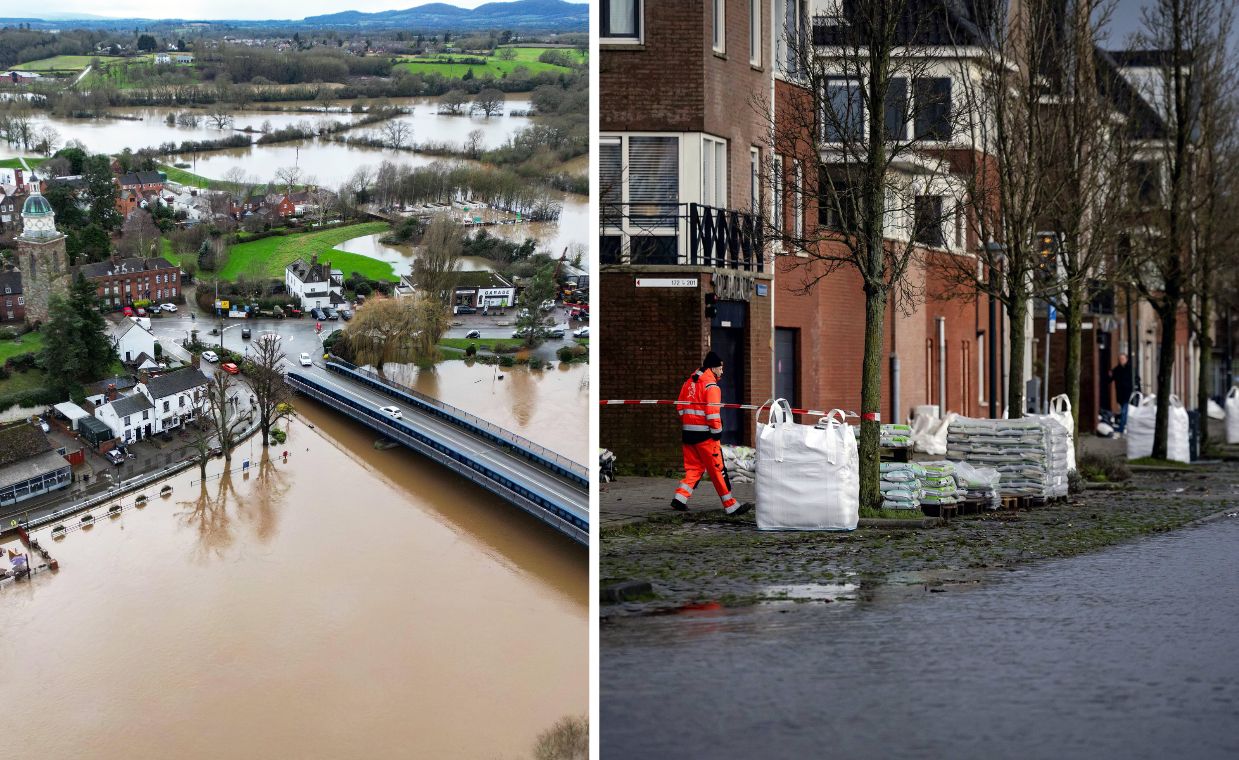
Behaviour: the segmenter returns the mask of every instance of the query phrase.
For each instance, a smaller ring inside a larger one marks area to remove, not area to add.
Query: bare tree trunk
[[[880,484],[880,420],[876,415],[880,412],[884,329],[884,321],[888,295],[884,290],[866,287],[866,317],[861,394],[861,419],[859,445],[860,479],[860,504],[863,509],[881,509],[882,499]]]
[[[1083,288],[1077,279],[1068,286],[1067,296],[1070,307],[1067,311],[1067,344],[1065,365],[1067,393],[1071,405],[1072,425],[1070,432],[1074,441],[1078,443],[1080,426],[1078,417],[1080,405],[1083,308]]]
[[[1199,355],[1198,359],[1197,404],[1199,435],[1199,451],[1203,456],[1203,450],[1208,438],[1209,419],[1208,414],[1209,389],[1211,376],[1213,342],[1209,331],[1210,311],[1213,307],[1210,291],[1212,285],[1207,278],[1200,289],[1200,318],[1198,328],[1198,345]]]
[[[1008,394],[1008,417],[1015,420],[1024,416],[1026,406],[1025,387],[1023,376],[1025,361],[1025,340],[1026,332],[1025,325],[1028,309],[1028,298],[1022,288],[1013,288],[1007,307],[1010,332]]]
[[[1172,380],[1178,316],[1178,298],[1172,300],[1167,299],[1171,305],[1167,309],[1158,309],[1158,315],[1161,322],[1161,332],[1157,370],[1157,402],[1152,457],[1156,459],[1166,459],[1168,451],[1169,396],[1172,389]]]

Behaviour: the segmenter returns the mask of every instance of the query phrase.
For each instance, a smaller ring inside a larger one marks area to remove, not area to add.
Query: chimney
[[[14,168],[15,185],[19,188],[21,188],[23,184],[23,169],[19,168]]]
[[[114,383],[109,383],[105,392],[105,402],[110,402],[115,400],[119,396]]]

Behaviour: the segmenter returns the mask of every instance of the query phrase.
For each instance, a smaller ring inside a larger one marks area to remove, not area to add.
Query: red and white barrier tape
[[[600,400],[600,405],[679,405],[702,404],[703,402],[665,400]],[[770,407],[769,403],[762,405],[719,403],[708,406],[729,409],[758,410],[764,407]],[[812,415],[824,417],[829,415],[831,411],[793,408],[789,411],[794,414]],[[855,412],[844,412],[849,417],[857,417]]]

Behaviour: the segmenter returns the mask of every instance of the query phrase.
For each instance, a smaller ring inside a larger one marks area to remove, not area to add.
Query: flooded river
[[[580,547],[500,500],[404,449],[376,451],[371,432],[304,398],[285,446],[292,457],[196,486],[197,470],[173,477],[174,495],[54,541],[40,533],[62,570],[0,591],[0,683],[5,684],[4,737],[12,750],[55,758],[384,757],[528,757],[536,735],[564,716],[588,710],[588,558]],[[529,395],[517,385],[510,401],[494,401],[493,409],[519,409]],[[236,456],[260,460],[260,445],[246,443]]]
[[[855,602],[764,605],[739,611],[699,612],[604,625],[601,654],[601,732],[603,757],[750,758],[850,757],[917,758],[1233,758],[1239,755],[1239,575],[1233,567],[1239,540],[1239,516],[1086,555],[1002,572],[976,587],[948,586],[946,593],[896,593],[888,587],[848,594]]]

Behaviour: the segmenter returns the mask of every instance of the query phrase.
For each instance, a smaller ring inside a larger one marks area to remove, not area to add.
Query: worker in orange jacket
[[[723,376],[723,362],[715,352],[709,351],[698,369],[683,383],[678,400],[692,403],[676,405],[681,423],[685,475],[677,487],[672,503],[673,510],[687,511],[687,501],[702,478],[708,476],[722,501],[726,514],[742,514],[753,508],[751,503],[740,504],[731,493],[731,484],[725,468],[721,448],[722,423],[721,418],[721,390],[717,382]]]

